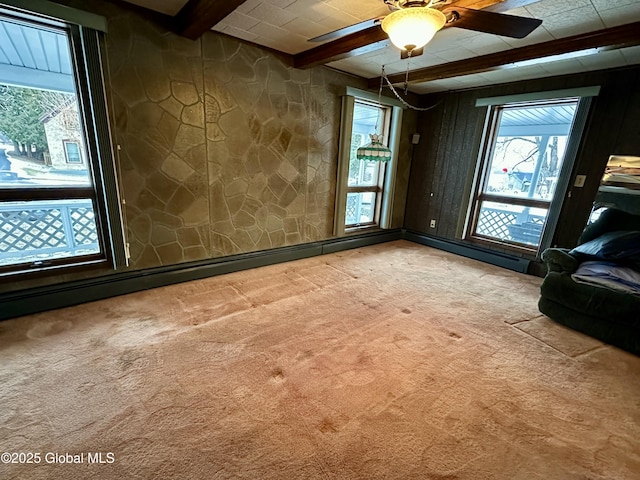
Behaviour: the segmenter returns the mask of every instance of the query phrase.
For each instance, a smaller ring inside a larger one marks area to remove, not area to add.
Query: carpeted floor
[[[36,452],[31,464],[0,463],[1,479],[462,479],[640,479],[640,358],[554,324],[536,310],[540,280],[404,241],[399,241],[134,294],[0,323],[0,452]],[[27,455],[15,455],[10,460],[28,460]]]

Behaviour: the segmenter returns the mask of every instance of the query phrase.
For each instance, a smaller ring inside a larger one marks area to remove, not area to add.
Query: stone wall
[[[108,42],[112,93],[116,121],[115,138],[121,146],[120,161],[133,268],[142,268],[198,260],[307,242],[330,237],[332,228],[341,86],[362,82],[326,69],[298,70],[290,67],[271,53],[214,33],[206,33],[200,41],[190,41],[148,25],[142,28],[138,16],[123,14],[110,22]]]
[[[176,35],[134,8],[103,2],[91,7],[109,20],[106,39],[107,91],[122,194],[126,202],[125,212],[132,270],[218,257],[321,240],[332,237],[341,95],[347,85],[365,89],[367,81],[322,67],[303,70],[295,69],[274,53],[213,32],[208,32],[195,42]],[[409,150],[403,145],[394,206],[394,227],[402,227],[409,163]],[[19,287],[105,274],[113,271],[94,271],[14,284]],[[415,116],[408,112],[402,134],[406,143],[415,126]],[[87,9],[85,5],[67,1],[72,6]]]

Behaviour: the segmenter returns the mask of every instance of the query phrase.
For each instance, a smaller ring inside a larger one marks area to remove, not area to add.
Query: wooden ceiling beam
[[[246,1],[244,0],[189,0],[181,10],[177,13],[175,17],[176,32],[183,36],[194,40],[199,38],[238,7]]]
[[[640,31],[640,21],[624,25],[527,46],[433,66],[414,70],[408,73],[408,83],[419,83],[489,71],[504,68],[513,63],[581,51],[594,48],[612,49],[640,45],[640,35],[636,32]],[[406,72],[387,76],[392,84],[403,84],[407,76]],[[380,83],[380,76],[368,80],[368,88],[377,88]]]
[[[345,36],[338,39],[313,48],[294,55],[294,66],[297,68],[306,68],[335,61],[340,59],[363,54],[386,46],[390,43],[387,35],[378,24],[365,29]]]

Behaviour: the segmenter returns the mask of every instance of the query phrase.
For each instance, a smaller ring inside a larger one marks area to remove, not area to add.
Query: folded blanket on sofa
[[[635,295],[640,296],[640,272],[628,267],[624,267],[619,264],[611,262],[595,261],[587,261],[580,264],[576,272],[572,274],[572,278],[575,282],[600,286],[614,290],[621,291]]]

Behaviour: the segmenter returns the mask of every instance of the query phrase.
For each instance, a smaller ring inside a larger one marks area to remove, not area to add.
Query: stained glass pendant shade
[[[371,161],[386,162],[391,160],[392,153],[390,149],[383,144],[383,136],[378,134],[369,134],[371,141],[367,144],[357,149],[356,153],[356,157],[358,160]]]

